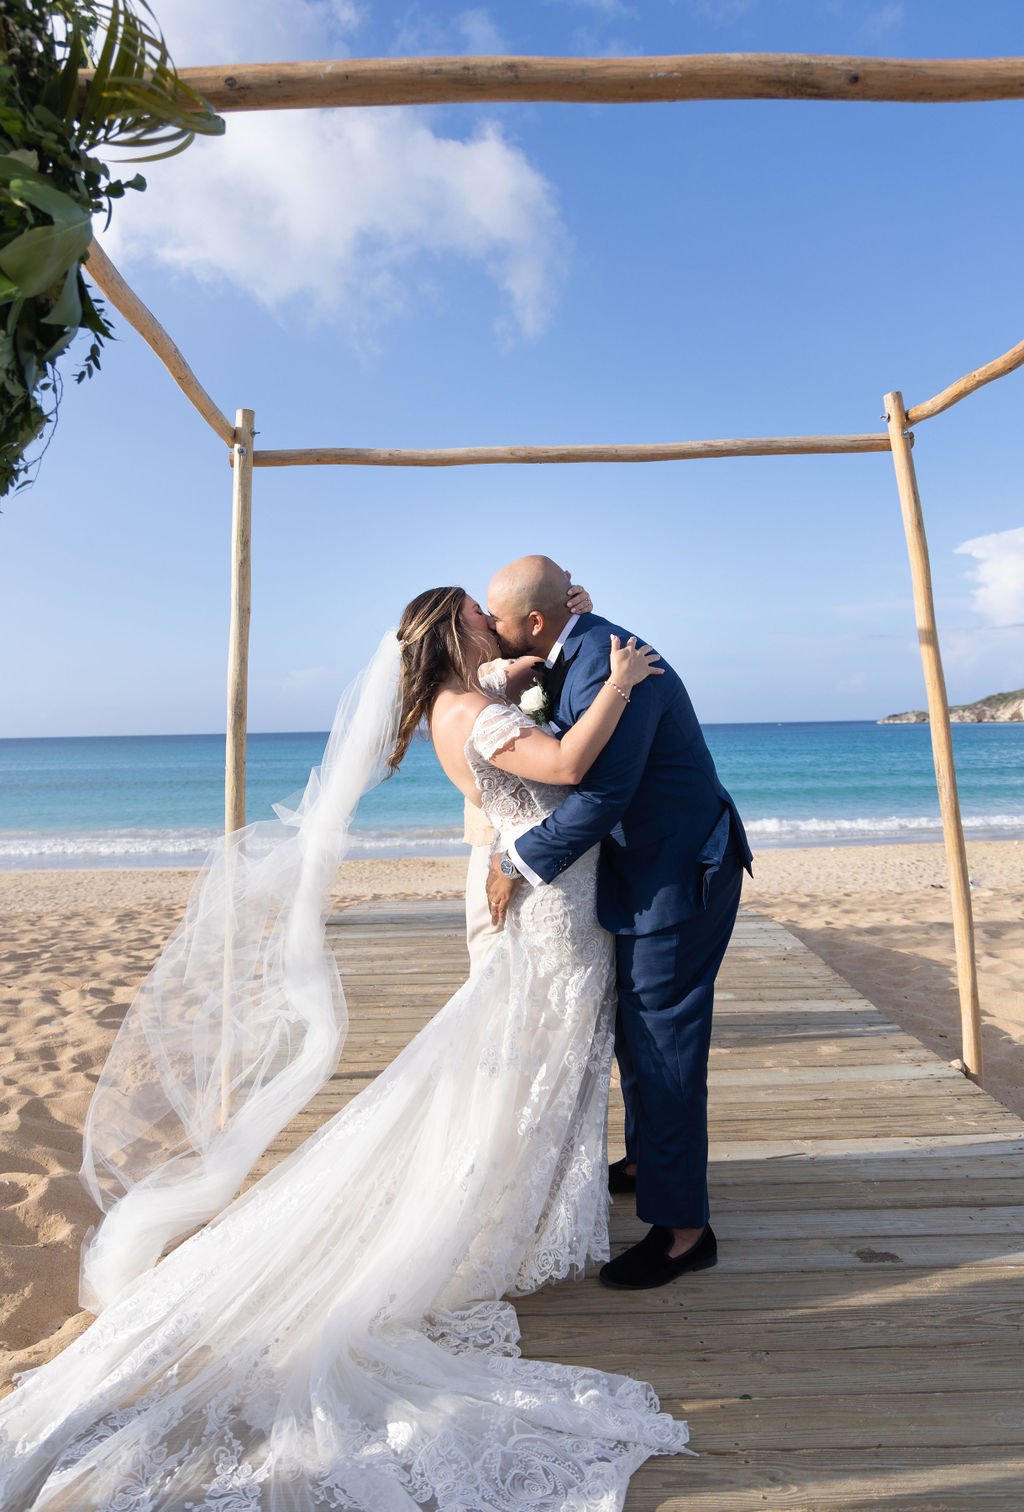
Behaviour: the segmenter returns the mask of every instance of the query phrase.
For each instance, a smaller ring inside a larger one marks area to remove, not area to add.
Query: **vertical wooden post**
[[[225,828],[227,837],[246,823],[246,749],[248,658],[251,605],[251,511],[254,429],[254,410],[241,408],[236,410],[233,458],[230,604],[227,691],[225,786]],[[232,952],[233,852],[229,840],[226,852],[226,906],[223,975],[223,1012],[221,1041],[220,1126],[227,1124],[230,1108],[230,1006],[234,969]]]
[[[980,1012],[972,909],[966,851],[954,764],[949,709],[936,625],[929,557],[906,412],[900,391],[886,394],[884,403],[910,562],[917,627],[925,681],[933,755],[951,891],[958,987],[961,1013],[962,1057],[967,1076],[980,1083],[983,1072]]]
[[[227,696],[225,799],[225,829],[229,833],[245,826],[245,785],[248,658],[251,599],[251,513],[253,456],[254,410],[238,408],[233,453],[231,571]]]

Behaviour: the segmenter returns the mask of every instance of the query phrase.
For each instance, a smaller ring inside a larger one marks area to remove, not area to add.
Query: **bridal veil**
[[[88,1110],[81,1175],[104,1216],[82,1243],[80,1302],[99,1313],[128,1282],[153,1266],[169,1244],[207,1221],[226,1205],[266,1146],[328,1079],[337,1065],[347,1026],[346,1003],[337,967],[325,940],[325,905],[359,799],[380,778],[397,729],[400,646],[391,632],[381,642],[372,660],[339,701],[322,764],[313,770],[296,808],[274,805],[276,815],[224,836],[213,848],[190,893],[186,913],[131,1004],[106,1061]]]

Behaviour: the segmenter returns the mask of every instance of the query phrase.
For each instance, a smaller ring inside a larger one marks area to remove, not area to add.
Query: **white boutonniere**
[[[519,706],[522,712],[538,725],[546,723],[550,712],[550,703],[547,692],[538,682],[526,689],[520,700]]]

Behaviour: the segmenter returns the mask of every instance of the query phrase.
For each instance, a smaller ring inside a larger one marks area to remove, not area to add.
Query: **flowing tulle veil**
[[[384,775],[384,759],[394,744],[399,710],[401,651],[394,632],[382,639],[373,659],[340,699],[321,765],[313,769],[298,806],[273,805],[277,818],[250,824],[216,843],[192,888],[185,915],[126,1013],[93,1094],[85,1127],[82,1178],[104,1215],[82,1244],[80,1304],[99,1313],[126,1284],[155,1264],[169,1244],[204,1223],[227,1204],[270,1141],[334,1072],[348,1026],[345,999],[334,958],[325,941],[325,906],[358,801]]]

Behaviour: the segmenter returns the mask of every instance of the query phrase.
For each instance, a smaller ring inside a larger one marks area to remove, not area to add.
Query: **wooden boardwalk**
[[[712,1199],[721,1257],[717,1268],[649,1293],[611,1293],[594,1279],[562,1284],[517,1302],[525,1354],[628,1373],[652,1381],[667,1410],[688,1418],[698,1459],[652,1459],[633,1479],[626,1512],[778,1512],[796,1508],[819,1512],[1022,1512],[1024,1503],[1024,1130],[1016,1117],[898,1028],[792,936],[771,921],[743,913],[720,978],[712,1066]],[[465,978],[461,907],[451,902],[361,905],[331,921],[331,937],[341,960],[353,1020],[337,1076],[275,1143],[260,1169],[265,1169],[371,1080]],[[617,1199],[612,1216],[613,1253],[642,1235],[631,1199]],[[612,1091],[610,1155],[621,1154],[622,1104]]]

